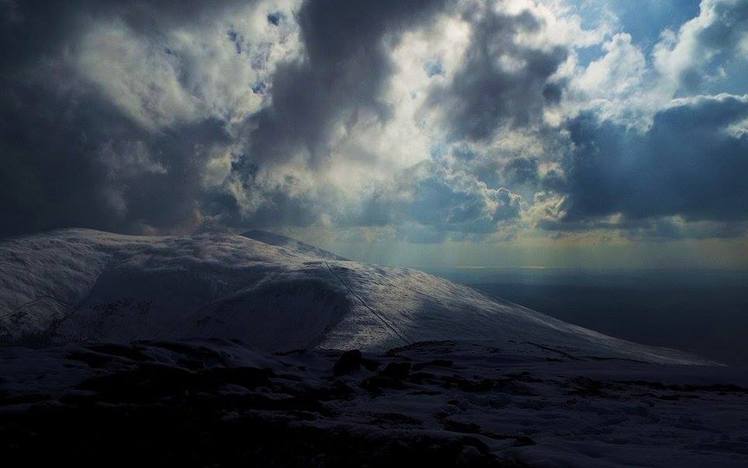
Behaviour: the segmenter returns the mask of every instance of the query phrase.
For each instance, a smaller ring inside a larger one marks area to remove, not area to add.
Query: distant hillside
[[[126,236],[90,230],[70,229],[0,242],[0,337],[6,344],[47,344],[100,341],[127,342],[140,339],[216,338],[238,339],[254,347],[274,351],[314,348],[381,350],[420,342],[447,339],[482,343],[523,354],[529,347],[578,358],[622,358],[646,361],[689,364],[708,362],[678,351],[635,344],[572,325],[509,302],[491,298],[468,287],[411,269],[375,267],[345,260],[327,252],[278,235],[255,231],[241,235],[209,233],[186,237]]]

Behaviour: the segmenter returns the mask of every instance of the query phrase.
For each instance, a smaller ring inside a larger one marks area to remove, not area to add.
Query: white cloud
[[[297,26],[290,20],[275,26],[266,19],[269,12],[282,11],[290,18],[293,4],[288,2],[278,5],[269,1],[238,8],[227,9],[222,16],[184,26],[166,24],[163,29],[146,34],[132,29],[122,20],[94,21],[73,50],[74,65],[81,77],[98,88],[117,106],[143,127],[152,130],[212,117],[231,123],[237,123],[266,105],[266,93],[253,92],[253,85],[266,86],[278,62],[298,56],[300,49]]]
[[[82,76],[94,84],[116,105],[135,121],[149,129],[155,129],[176,123],[193,120],[197,107],[196,100],[180,85],[180,63],[162,48],[156,46],[145,39],[134,36],[124,23],[117,21],[109,23],[97,23],[82,39],[76,64]]]
[[[678,32],[665,31],[654,51],[654,66],[662,78],[661,86],[674,95],[680,90],[688,91],[698,87],[700,81],[716,73],[708,68],[712,61],[719,55],[729,58],[737,52],[739,53],[748,38],[748,4],[743,0],[702,0],[699,15],[681,26]]]
[[[603,45],[604,56],[590,63],[580,76],[576,77],[574,84],[577,92],[584,93],[588,99],[614,99],[628,96],[641,86],[646,70],[646,60],[641,50],[631,43],[631,35],[624,33],[620,33],[615,35]]]

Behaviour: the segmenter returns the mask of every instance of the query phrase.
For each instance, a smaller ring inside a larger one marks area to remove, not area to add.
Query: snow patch
[[[216,338],[237,339],[263,350],[280,351],[309,348],[381,350],[431,340],[457,340],[479,342],[508,349],[544,348],[579,359],[621,358],[672,364],[714,364],[686,353],[632,343],[569,324],[515,304],[490,298],[468,287],[415,270],[364,265],[277,235],[255,231],[243,234],[210,233],[184,237],[128,236],[75,228],[0,242],[0,338],[7,344],[60,344],[76,342],[126,342],[143,339]]]

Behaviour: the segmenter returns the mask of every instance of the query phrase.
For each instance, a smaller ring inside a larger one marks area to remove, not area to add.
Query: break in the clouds
[[[2,236],[66,226],[83,226],[128,232],[186,232],[206,226],[251,227],[309,227],[396,237],[413,242],[440,242],[447,239],[509,240],[524,236],[557,237],[582,232],[615,233],[634,238],[731,237],[746,236],[748,187],[748,4],[742,0],[657,1],[633,15],[628,2],[593,0],[423,0],[411,1],[275,0],[200,2],[154,1],[86,1],[54,2],[1,0],[0,5],[0,204]]]

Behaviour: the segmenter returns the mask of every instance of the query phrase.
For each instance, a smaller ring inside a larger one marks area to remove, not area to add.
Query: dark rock
[[[377,361],[372,359],[362,358],[361,363],[363,367],[370,371],[375,371],[380,367],[381,363]]]
[[[409,425],[420,426],[424,423],[422,421],[412,417],[406,415],[395,413],[377,413],[373,415],[371,422],[378,424],[395,425]]]
[[[467,433],[481,433],[481,427],[474,423],[467,423],[456,421],[446,418],[442,420],[442,422],[444,429],[454,432]]]
[[[481,453],[476,447],[470,446],[466,446],[460,453],[457,458],[456,462],[456,466],[461,467],[470,467],[474,466],[482,461],[483,457]]]
[[[122,401],[143,402],[155,400],[167,395],[180,394],[194,385],[199,377],[194,373],[185,369],[157,364],[143,364],[129,371],[93,377],[81,383],[80,388],[96,392],[102,399],[114,401]]]
[[[585,377],[574,377],[570,382],[572,389],[569,394],[591,397],[606,397],[611,396],[603,390],[605,386],[602,382]]]
[[[466,392],[488,392],[494,388],[494,381],[488,379],[472,380],[457,376],[450,376],[442,378],[442,386],[446,388],[457,388]]]
[[[444,359],[436,359],[430,361],[417,363],[413,367],[414,370],[421,370],[428,367],[433,367],[450,368],[454,365],[453,361]]]
[[[335,376],[342,376],[359,370],[362,363],[362,353],[358,350],[351,350],[343,353],[334,365],[333,370]]]
[[[382,389],[390,388],[391,389],[401,389],[406,388],[401,380],[380,374],[365,378],[361,383],[360,386],[366,390],[373,393],[380,393]]]
[[[398,363],[392,362],[394,363],[389,363],[381,373],[381,375],[387,377],[398,380],[403,380],[407,378],[410,373],[411,369],[411,364],[407,362],[402,362]]]
[[[85,350],[78,351],[73,351],[67,355],[67,359],[82,362],[92,368],[103,368],[108,366],[118,359],[118,357],[106,354]]]
[[[131,360],[141,362],[149,360],[149,357],[143,353],[143,348],[137,345],[105,344],[95,344],[86,346],[89,349],[94,352],[104,354],[120,357]]]
[[[536,445],[536,443],[534,440],[527,436],[517,436],[513,445],[518,447],[523,446],[527,446]]]
[[[270,384],[269,378],[275,374],[272,369],[248,367],[236,367],[234,368],[212,368],[199,373],[203,378],[203,382],[214,387],[226,384],[234,384],[242,386],[249,389],[253,389],[259,386],[266,386]]]

